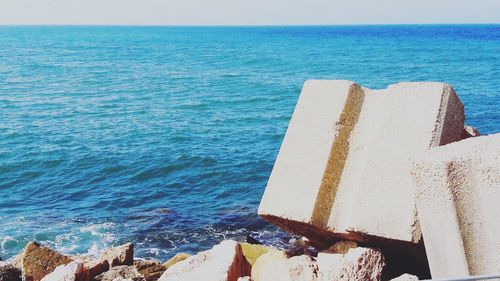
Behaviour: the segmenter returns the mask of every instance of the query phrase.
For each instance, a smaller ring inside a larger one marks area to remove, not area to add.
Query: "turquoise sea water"
[[[317,27],[0,27],[0,257],[6,259],[18,252],[29,240],[36,239],[67,253],[96,253],[104,247],[130,241],[137,244],[137,256],[165,259],[180,251],[195,252],[207,248],[225,238],[244,239],[247,234],[269,242],[280,243],[282,234],[258,218],[255,213],[304,80],[314,78],[354,80],[367,87],[380,88],[401,81],[444,81],[452,84],[465,105],[468,123],[484,133],[500,132],[500,25],[456,25],[452,26],[353,26]]]

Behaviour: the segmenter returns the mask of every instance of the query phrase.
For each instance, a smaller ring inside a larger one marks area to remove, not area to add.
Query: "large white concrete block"
[[[352,240],[368,244],[405,243],[411,246],[418,242],[421,236],[416,213],[414,191],[411,175],[411,157],[424,153],[430,148],[459,140],[463,137],[464,119],[463,106],[451,86],[441,83],[399,83],[382,90],[370,90],[348,81],[312,80],[305,83],[291,120],[258,210],[259,215],[287,230],[306,236],[314,242],[329,243],[337,239]]]
[[[500,237],[498,233],[500,226],[500,134],[476,137],[433,149],[417,160],[412,173],[415,181],[418,212],[431,272],[433,278],[442,278],[471,275],[494,274],[500,273]]]

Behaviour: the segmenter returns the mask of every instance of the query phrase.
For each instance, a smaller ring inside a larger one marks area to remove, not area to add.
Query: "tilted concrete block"
[[[417,207],[431,272],[433,278],[441,278],[471,275],[494,274],[500,273],[500,237],[498,233],[500,226],[500,134],[484,136],[472,138],[430,150],[426,155],[419,158],[416,162],[412,172],[416,186]]]
[[[431,147],[446,144],[463,138],[464,119],[463,106],[451,86],[441,83],[399,83],[382,90],[369,90],[349,81],[321,80],[312,80],[305,83],[291,120],[258,210],[259,215],[282,228],[310,238],[312,242],[327,244],[338,239],[351,240],[369,244],[402,243],[411,246],[418,242],[421,236],[416,214],[414,191],[411,176],[411,157],[425,152]]]

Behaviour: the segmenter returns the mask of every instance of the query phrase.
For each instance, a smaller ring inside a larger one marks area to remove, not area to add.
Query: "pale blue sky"
[[[409,23],[500,23],[500,0],[304,0],[110,0],[0,0],[0,24],[44,24],[155,25],[293,25],[316,24],[386,24]]]

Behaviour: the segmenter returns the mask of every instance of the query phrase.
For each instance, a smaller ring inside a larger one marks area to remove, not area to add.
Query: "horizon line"
[[[338,24],[115,24],[111,23],[107,24],[70,24],[57,23],[55,24],[0,24],[0,27],[319,27],[352,26],[439,26],[462,25],[500,25],[500,22],[495,23],[489,22],[472,22],[470,23],[360,23]]]

